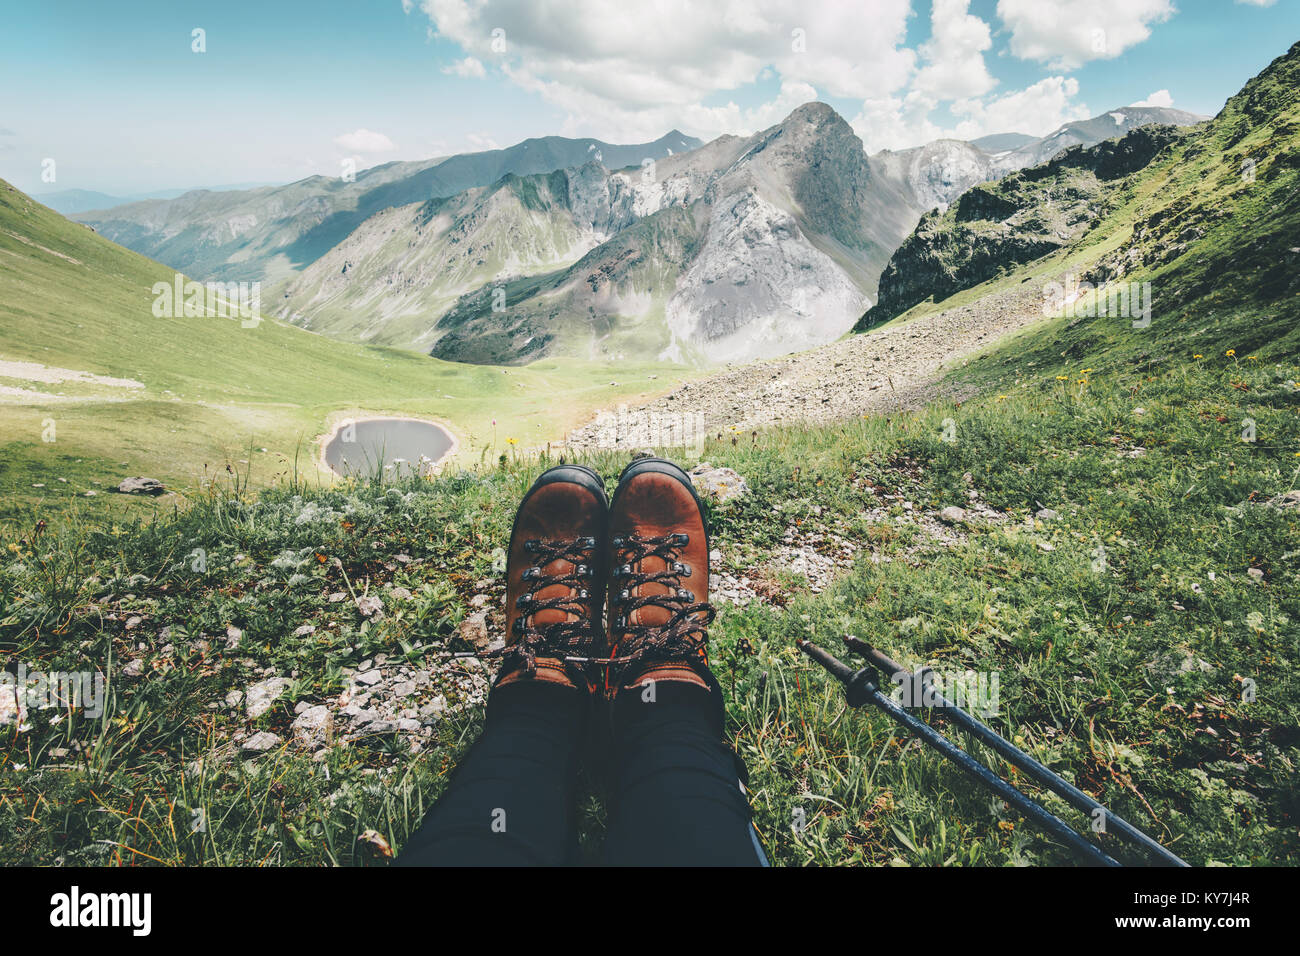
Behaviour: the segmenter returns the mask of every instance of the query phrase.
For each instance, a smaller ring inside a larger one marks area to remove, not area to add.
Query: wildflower
[[[1193,359],[1200,359],[1204,357],[1202,353],[1196,353],[1193,355]]]
[[[508,444],[513,445],[517,444],[517,439],[513,437],[507,437]]]
[[[1055,377],[1057,381],[1068,381],[1068,376],[1062,375],[1058,375]]]
[[[1230,349],[1225,352],[1226,357],[1233,358],[1236,356],[1235,349]]]

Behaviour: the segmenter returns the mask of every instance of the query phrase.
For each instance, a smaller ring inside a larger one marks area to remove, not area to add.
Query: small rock
[[[1267,502],[1270,506],[1279,509],[1300,509],[1300,490],[1292,490],[1271,499]]]
[[[459,630],[459,636],[477,649],[483,649],[489,646],[492,641],[487,625],[487,610],[482,610],[468,615],[461,623]]]
[[[123,480],[115,489],[118,493],[126,494],[159,495],[163,494],[166,490],[163,484],[155,479],[143,477],[131,477]]]
[[[272,706],[274,702],[291,684],[290,679],[279,677],[273,677],[249,686],[246,692],[246,712],[249,719],[255,719],[268,711]]]
[[[1249,577],[1256,581],[1261,581],[1264,577],[1264,573],[1261,568],[1249,567],[1246,572]]]
[[[293,635],[299,637],[312,635],[315,631],[314,625],[308,624],[304,624],[297,628],[293,633]]]
[[[123,676],[135,678],[142,676],[144,668],[143,660],[137,658],[130,661],[123,667],[121,672]]]
[[[279,736],[268,731],[260,731],[249,737],[241,746],[243,751],[250,753],[260,753],[271,749],[281,744],[282,740]]]
[[[356,682],[365,686],[373,686],[381,682],[382,678],[382,674],[377,670],[372,670],[359,674],[355,677]]]
[[[1047,521],[1059,518],[1059,513],[1052,509],[1044,508],[1036,512],[1036,517],[1041,520]]]
[[[295,741],[303,746],[311,748],[329,743],[333,733],[333,717],[328,707],[324,705],[307,706],[291,724]]]
[[[750,490],[745,479],[732,469],[724,467],[714,468],[707,463],[701,463],[689,471],[696,490],[702,497],[720,503],[743,497],[748,494]]]
[[[381,600],[377,596],[369,595],[364,595],[356,599],[356,605],[359,612],[363,617],[379,619],[383,616],[383,608]]]
[[[966,510],[957,506],[947,506],[941,510],[938,514],[939,519],[951,524],[957,524],[963,522],[966,518]]]
[[[1055,550],[1054,545],[1049,542],[1040,540],[1036,543],[1039,549],[1045,552],[1050,552]]]

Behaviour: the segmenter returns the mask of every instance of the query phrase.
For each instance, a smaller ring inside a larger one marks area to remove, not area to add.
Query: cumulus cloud
[[[923,94],[943,99],[981,96],[993,88],[996,82],[985,66],[983,52],[992,46],[990,28],[982,19],[969,13],[969,0],[933,0],[931,19],[931,39],[921,45],[919,51],[926,62],[915,78],[913,88]]]
[[[444,68],[442,72],[448,74],[468,78],[483,78],[486,74],[485,67],[480,60],[472,56],[468,56]]]
[[[900,99],[866,101],[862,111],[850,122],[870,152],[885,149],[903,149],[940,138],[973,139],[992,133],[1019,132],[1036,136],[1046,135],[1065,123],[1087,118],[1092,115],[1087,105],[1076,100],[1080,87],[1076,79],[1062,76],[1046,77],[1025,89],[986,99],[968,98],[954,101],[948,106],[954,122],[940,126],[929,115],[940,104],[934,99],[915,91]]]
[[[1146,40],[1151,34],[1150,25],[1168,20],[1175,12],[1173,0],[998,0],[997,14],[1010,34],[1009,46],[1013,55],[1023,59],[1046,63],[1053,69],[1068,71],[1076,69],[1091,60],[1115,58],[1129,48]]]
[[[387,135],[360,127],[355,131],[338,135],[333,141],[336,145],[349,152],[364,154],[375,154],[395,151],[397,147]]]
[[[849,16],[835,4],[809,4],[801,0],[737,0],[724,4],[674,0],[645,4],[614,0],[559,0],[541,5],[532,0],[502,0],[489,6],[477,0],[420,0],[435,35],[456,43],[469,57],[487,65],[498,65],[508,78],[566,112],[568,131],[591,130],[607,137],[653,139],[672,126],[687,126],[701,135],[749,131],[739,124],[764,122],[770,109],[743,110],[730,102],[706,106],[705,101],[755,82],[765,70],[773,69],[781,81],[782,99],[793,89],[856,98],[888,95],[904,86],[915,71],[916,53],[903,47],[910,0],[870,0]]]
[[[1173,99],[1168,89],[1161,89],[1150,94],[1143,100],[1136,102],[1130,105],[1137,107],[1158,107],[1165,108],[1172,107],[1173,103]]]
[[[431,34],[457,45],[465,56],[444,71],[461,76],[483,76],[489,68],[564,112],[559,132],[625,142],[652,140],[673,126],[705,138],[724,133],[748,133],[777,123],[803,102],[830,97],[850,99],[863,104],[851,122],[869,150],[907,147],[945,136],[965,138],[1013,130],[1040,136],[1067,122],[1091,115],[1079,98],[1079,84],[1065,74],[1089,59],[1114,57],[1150,35],[1150,26],[1173,15],[1172,0],[999,0],[996,10],[1012,55],[1053,65],[1056,73],[1024,89],[1000,91],[984,60],[993,45],[992,25],[970,11],[970,0],[932,0],[930,37],[914,51],[906,46],[911,0],[858,0],[851,6],[802,0],[730,0],[726,3],[662,0],[652,4],[612,0],[493,0],[411,0],[428,20]],[[727,95],[776,79],[778,92],[763,103],[741,107]],[[496,146],[485,134],[477,134],[476,149]]]
[[[1259,7],[1268,7],[1273,5],[1277,0],[1234,0],[1238,4],[1242,4],[1251,5]]]
[[[471,132],[466,135],[466,139],[474,151],[496,150],[500,148],[499,144],[490,136],[484,133]]]

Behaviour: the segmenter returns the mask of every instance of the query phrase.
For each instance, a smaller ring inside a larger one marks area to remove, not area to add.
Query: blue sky
[[[703,138],[763,128],[809,99],[825,99],[849,120],[872,152],[952,134],[965,137],[1012,130],[1041,135],[1065,121],[1144,101],[1212,115],[1250,77],[1300,38],[1300,0],[846,0],[733,0],[715,4],[682,0],[356,0],[179,2],[175,0],[65,1],[9,5],[0,28],[0,176],[31,192],[78,188],[122,194],[253,181],[289,181],[316,173],[336,175],[346,157],[363,165],[507,145],[537,134],[590,135],[617,142],[649,141],[675,127]],[[195,28],[205,31],[206,52],[192,51]],[[42,163],[54,159],[55,182],[42,182]]]

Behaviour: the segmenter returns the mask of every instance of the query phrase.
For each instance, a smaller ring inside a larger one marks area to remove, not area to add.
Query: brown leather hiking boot
[[[703,512],[689,477],[681,468],[663,459],[645,458],[633,462],[623,471],[609,511],[610,563],[608,614],[611,671],[606,686],[612,694],[653,681],[677,681],[709,688],[706,651],[707,627],[716,613],[708,601],[709,573],[709,543]]]
[[[577,464],[552,467],[540,475],[522,501],[515,517],[507,559],[507,635],[497,687],[523,680],[536,680],[592,690],[580,666],[569,658],[585,659],[603,656],[607,650],[601,622],[606,577],[605,546],[608,512],[603,480],[593,471]]]

